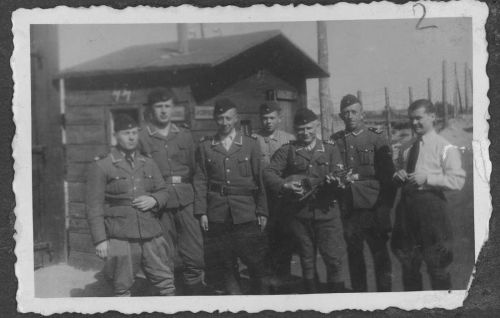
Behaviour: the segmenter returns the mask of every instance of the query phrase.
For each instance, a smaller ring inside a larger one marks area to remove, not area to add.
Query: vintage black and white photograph
[[[484,149],[487,144],[485,50],[484,31],[478,30],[486,15],[484,8],[472,0],[453,4],[410,3],[404,6],[373,4],[363,6],[329,7],[331,18],[320,12],[328,7],[281,8],[288,16],[279,16],[280,7],[260,7],[258,11],[206,9],[206,17],[194,8],[160,9],[145,21],[147,7],[125,12],[98,9],[69,10],[63,19],[60,8],[35,13],[38,20],[25,21],[35,12],[18,12],[18,38],[22,38],[13,59],[13,69],[26,62],[24,76],[14,76],[16,91],[14,107],[18,139],[14,146],[18,198],[24,190],[32,193],[16,210],[21,307],[34,308],[21,300],[48,301],[57,312],[95,303],[97,308],[79,309],[88,312],[126,308],[122,312],[193,310],[276,310],[311,309],[339,298],[346,301],[326,308],[354,308],[361,297],[373,300],[370,309],[388,306],[459,306],[470,283],[490,210]],[[264,302],[253,309],[251,299]],[[65,306],[57,301],[61,297],[70,301]],[[126,301],[113,297],[134,297]],[[185,20],[178,15],[186,9]]]

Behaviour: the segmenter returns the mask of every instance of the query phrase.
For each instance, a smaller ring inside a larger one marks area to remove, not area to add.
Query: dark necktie
[[[134,168],[134,160],[131,154],[126,154],[125,158],[128,163],[129,163],[132,168]]]
[[[420,147],[421,138],[420,137],[416,139],[410,150],[407,165],[407,173],[413,173],[415,170],[416,165],[419,153]]]

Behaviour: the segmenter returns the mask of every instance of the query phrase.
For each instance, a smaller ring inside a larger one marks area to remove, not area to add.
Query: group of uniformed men
[[[388,245],[392,226],[390,212],[394,204],[397,187],[402,187],[401,198],[396,209],[396,217],[391,246],[403,269],[404,290],[422,290],[421,261],[425,260],[433,289],[451,289],[448,267],[452,260],[451,233],[443,190],[461,190],[465,177],[458,150],[434,131],[435,108],[428,100],[419,100],[410,105],[408,113],[416,138],[401,148],[397,160],[393,160],[392,149],[382,131],[365,126],[362,104],[354,95],[347,95],[341,101],[341,117],[346,127],[326,141],[317,138],[319,123],[317,116],[310,109],[300,108],[294,116],[295,136],[280,130],[281,110],[279,104],[270,101],[260,106],[261,130],[248,137],[238,130],[239,119],[237,105],[227,98],[215,101],[213,117],[218,127],[216,135],[202,138],[196,147],[189,130],[172,122],[172,111],[176,101],[171,90],[160,88],[150,92],[146,108],[147,125],[139,130],[138,123],[128,115],[118,115],[113,122],[117,144],[108,154],[96,158],[89,171],[86,191],[88,219],[97,255],[106,260],[105,267],[117,296],[129,296],[137,273],[142,272],[160,295],[182,294],[173,282],[179,268],[183,295],[200,295],[220,290],[227,294],[242,294],[240,270],[240,262],[246,265],[251,283],[249,293],[262,294],[277,293],[290,277],[292,254],[298,254],[301,262],[303,284],[301,293],[368,291],[363,246],[366,241],[373,258],[377,291],[392,291],[392,273]],[[326,266],[326,287],[319,289],[316,263],[318,250]],[[352,290],[346,288],[341,267],[346,249]]]

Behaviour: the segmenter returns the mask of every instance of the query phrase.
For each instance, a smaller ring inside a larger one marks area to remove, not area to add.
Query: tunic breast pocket
[[[242,157],[237,159],[238,165],[238,169],[241,176],[247,177],[251,175],[251,171],[250,162],[248,157]]]
[[[149,172],[144,172],[143,176],[144,188],[146,192],[150,192],[154,190],[154,184],[153,175]]]
[[[357,148],[360,165],[373,165],[374,163],[374,150],[370,148]]]
[[[320,173],[325,174],[329,173],[330,169],[330,163],[324,158],[320,158],[316,160],[316,165]]]
[[[111,176],[108,180],[107,186],[106,188],[107,192],[111,193],[112,194],[120,194],[128,192],[129,188],[129,183],[126,176],[123,176],[118,175],[114,176]]]
[[[293,169],[295,174],[296,173],[304,173],[307,169],[307,162],[306,162],[303,160],[294,160],[292,163]]]

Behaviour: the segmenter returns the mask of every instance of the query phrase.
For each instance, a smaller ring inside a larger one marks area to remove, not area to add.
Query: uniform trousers
[[[303,278],[307,280],[315,279],[316,267],[316,254],[318,250],[325,264],[327,273],[327,283],[334,283],[342,282],[342,260],[345,253],[341,233],[341,225],[339,213],[335,213],[335,217],[323,220],[300,218],[295,216],[290,218],[290,228],[296,239],[298,244],[303,274]]]
[[[388,230],[382,229],[376,226],[376,215],[377,211],[370,209],[357,209],[348,211],[343,219],[344,237],[346,243],[351,284],[353,291],[358,292],[367,292],[367,278],[365,258],[363,251],[364,249],[364,242],[366,241],[373,258],[376,280],[377,292],[386,292],[391,291],[392,283],[392,267],[387,242],[389,238]]]
[[[232,222],[218,223],[210,222],[205,241],[205,260],[207,268],[207,272],[216,277],[223,277],[225,290],[230,294],[242,294],[234,272],[234,256],[239,257],[256,279],[262,280],[270,276],[268,262],[266,258],[269,252],[267,239],[267,235],[261,231],[256,222],[248,222],[240,224],[233,224]]]
[[[199,222],[194,216],[193,203],[183,207],[165,209],[161,216],[161,222],[165,237],[169,241],[173,243],[175,250],[180,258],[182,270],[183,282],[187,287],[196,285],[202,283],[204,269],[203,244],[203,238]]]
[[[109,239],[108,244],[108,255],[105,265],[105,274],[112,280],[115,296],[130,296],[130,290],[133,285],[136,274],[142,269],[146,277],[158,291],[159,295],[175,295],[172,254],[173,256],[173,248],[162,235],[156,238],[146,239]]]
[[[420,271],[422,260],[426,263],[432,289],[437,290],[447,290],[451,288],[451,281],[448,267],[453,259],[453,253],[451,249],[452,233],[450,222],[447,213],[447,201],[442,191],[423,191],[411,190],[407,191],[403,188],[401,200],[397,207],[395,223],[391,245],[394,252],[401,263],[403,274],[403,283],[405,291],[417,291],[423,289],[422,276]]]

